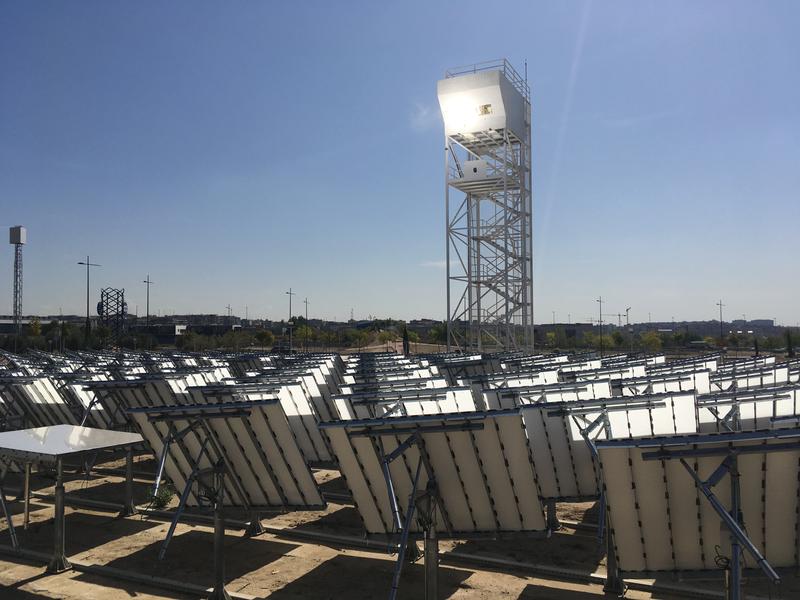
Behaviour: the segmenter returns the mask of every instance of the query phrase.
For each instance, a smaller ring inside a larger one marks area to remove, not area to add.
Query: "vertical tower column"
[[[23,279],[22,248],[22,244],[15,244],[14,274],[13,291],[13,316],[17,335],[21,330],[22,307]]]
[[[13,296],[12,309],[16,334],[19,335],[21,329],[22,309],[23,276],[22,247],[27,241],[27,232],[25,227],[21,226],[14,226],[9,228],[9,242],[14,245],[13,291]]]

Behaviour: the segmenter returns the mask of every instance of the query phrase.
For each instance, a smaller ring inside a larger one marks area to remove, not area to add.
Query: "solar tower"
[[[530,91],[526,80],[505,60],[448,70],[436,88],[445,128],[447,327],[448,349],[481,350],[487,347],[505,350],[533,348],[533,296],[531,154],[531,114]]]
[[[22,246],[26,244],[27,238],[26,228],[22,226],[14,226],[9,228],[9,242],[14,245],[15,249],[14,268],[13,275],[14,279],[13,284],[13,315],[16,332],[18,335],[21,327],[22,307],[23,274],[22,255]]]

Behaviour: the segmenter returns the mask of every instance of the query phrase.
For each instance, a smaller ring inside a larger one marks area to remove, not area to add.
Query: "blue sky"
[[[800,319],[797,257],[800,216],[800,5],[792,2],[459,2],[3,2],[0,19],[0,226],[26,224],[24,313],[81,313],[85,300],[85,281],[77,261],[87,254],[104,266],[93,273],[93,305],[101,286],[125,287],[131,311],[144,312],[145,274],[152,275],[152,312],[223,312],[229,302],[237,314],[280,319],[287,315],[285,290],[294,287],[296,307],[308,296],[310,316],[344,319],[350,316],[444,317],[444,230],[442,130],[435,93],[437,80],[448,67],[506,57],[520,68],[526,58],[533,100],[536,321],[583,320],[596,313],[596,296],[603,295],[609,314],[631,309],[632,320],[712,319],[721,296],[731,318],[772,318],[792,325]],[[12,247],[4,243],[0,269],[0,313],[10,313]]]

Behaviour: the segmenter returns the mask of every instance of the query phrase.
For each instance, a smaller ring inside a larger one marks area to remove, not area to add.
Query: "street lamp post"
[[[629,337],[629,353],[633,354],[633,339],[632,332],[630,327],[629,318],[629,313],[632,307],[628,307],[625,309],[626,323],[626,327]]]
[[[725,305],[723,304],[721,299],[716,304],[719,308],[719,312],[720,334],[720,346],[722,347],[724,343],[723,338],[723,315],[722,310]]]
[[[89,307],[90,299],[90,267],[100,267],[100,264],[91,263],[90,259],[88,254],[85,261],[80,261],[76,264],[86,266],[86,313],[85,334],[84,338],[86,347],[88,347],[90,328],[90,311]]]
[[[305,323],[306,329],[304,333],[304,348],[307,353],[308,351],[308,345],[307,340],[308,332],[310,328],[308,322],[308,308],[309,302],[307,296],[304,300],[305,308]]]
[[[147,335],[146,339],[147,349],[149,350],[151,347],[150,340],[149,317],[149,298],[150,286],[154,283],[150,280],[148,272],[145,280],[142,282],[146,284],[146,331]],[[138,314],[138,307],[137,309],[137,316]]]
[[[297,294],[293,292],[291,287],[286,293],[289,297],[289,318],[288,323],[290,342],[290,350],[289,354],[291,355],[293,352],[293,339],[291,317],[292,319],[292,296]]]
[[[147,274],[146,279],[142,281],[146,284],[146,328],[149,334],[149,298],[150,286],[154,283],[149,278],[149,274]]]
[[[603,355],[604,346],[603,339],[603,331],[602,308],[602,295],[596,300],[599,304],[599,315],[600,337],[600,356],[602,359]]]

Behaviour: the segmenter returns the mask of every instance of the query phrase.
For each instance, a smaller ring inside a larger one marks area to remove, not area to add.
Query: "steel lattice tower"
[[[445,126],[447,317],[448,349],[482,349],[487,346],[508,350],[533,348],[533,267],[531,167],[531,114],[530,91],[526,80],[517,73],[505,59],[448,71],[444,80],[438,81],[438,95]]]
[[[97,306],[97,311],[101,319],[101,323],[109,329],[110,336],[108,341],[113,345],[119,342],[126,329],[127,311],[127,304],[124,298],[124,289],[108,288],[103,288],[101,291],[101,299]]]
[[[22,309],[23,275],[22,246],[26,244],[26,228],[21,226],[15,226],[10,228],[9,233],[9,242],[14,245],[15,249],[14,267],[13,274],[14,279],[13,284],[13,316],[16,332],[18,335],[21,329]]]

